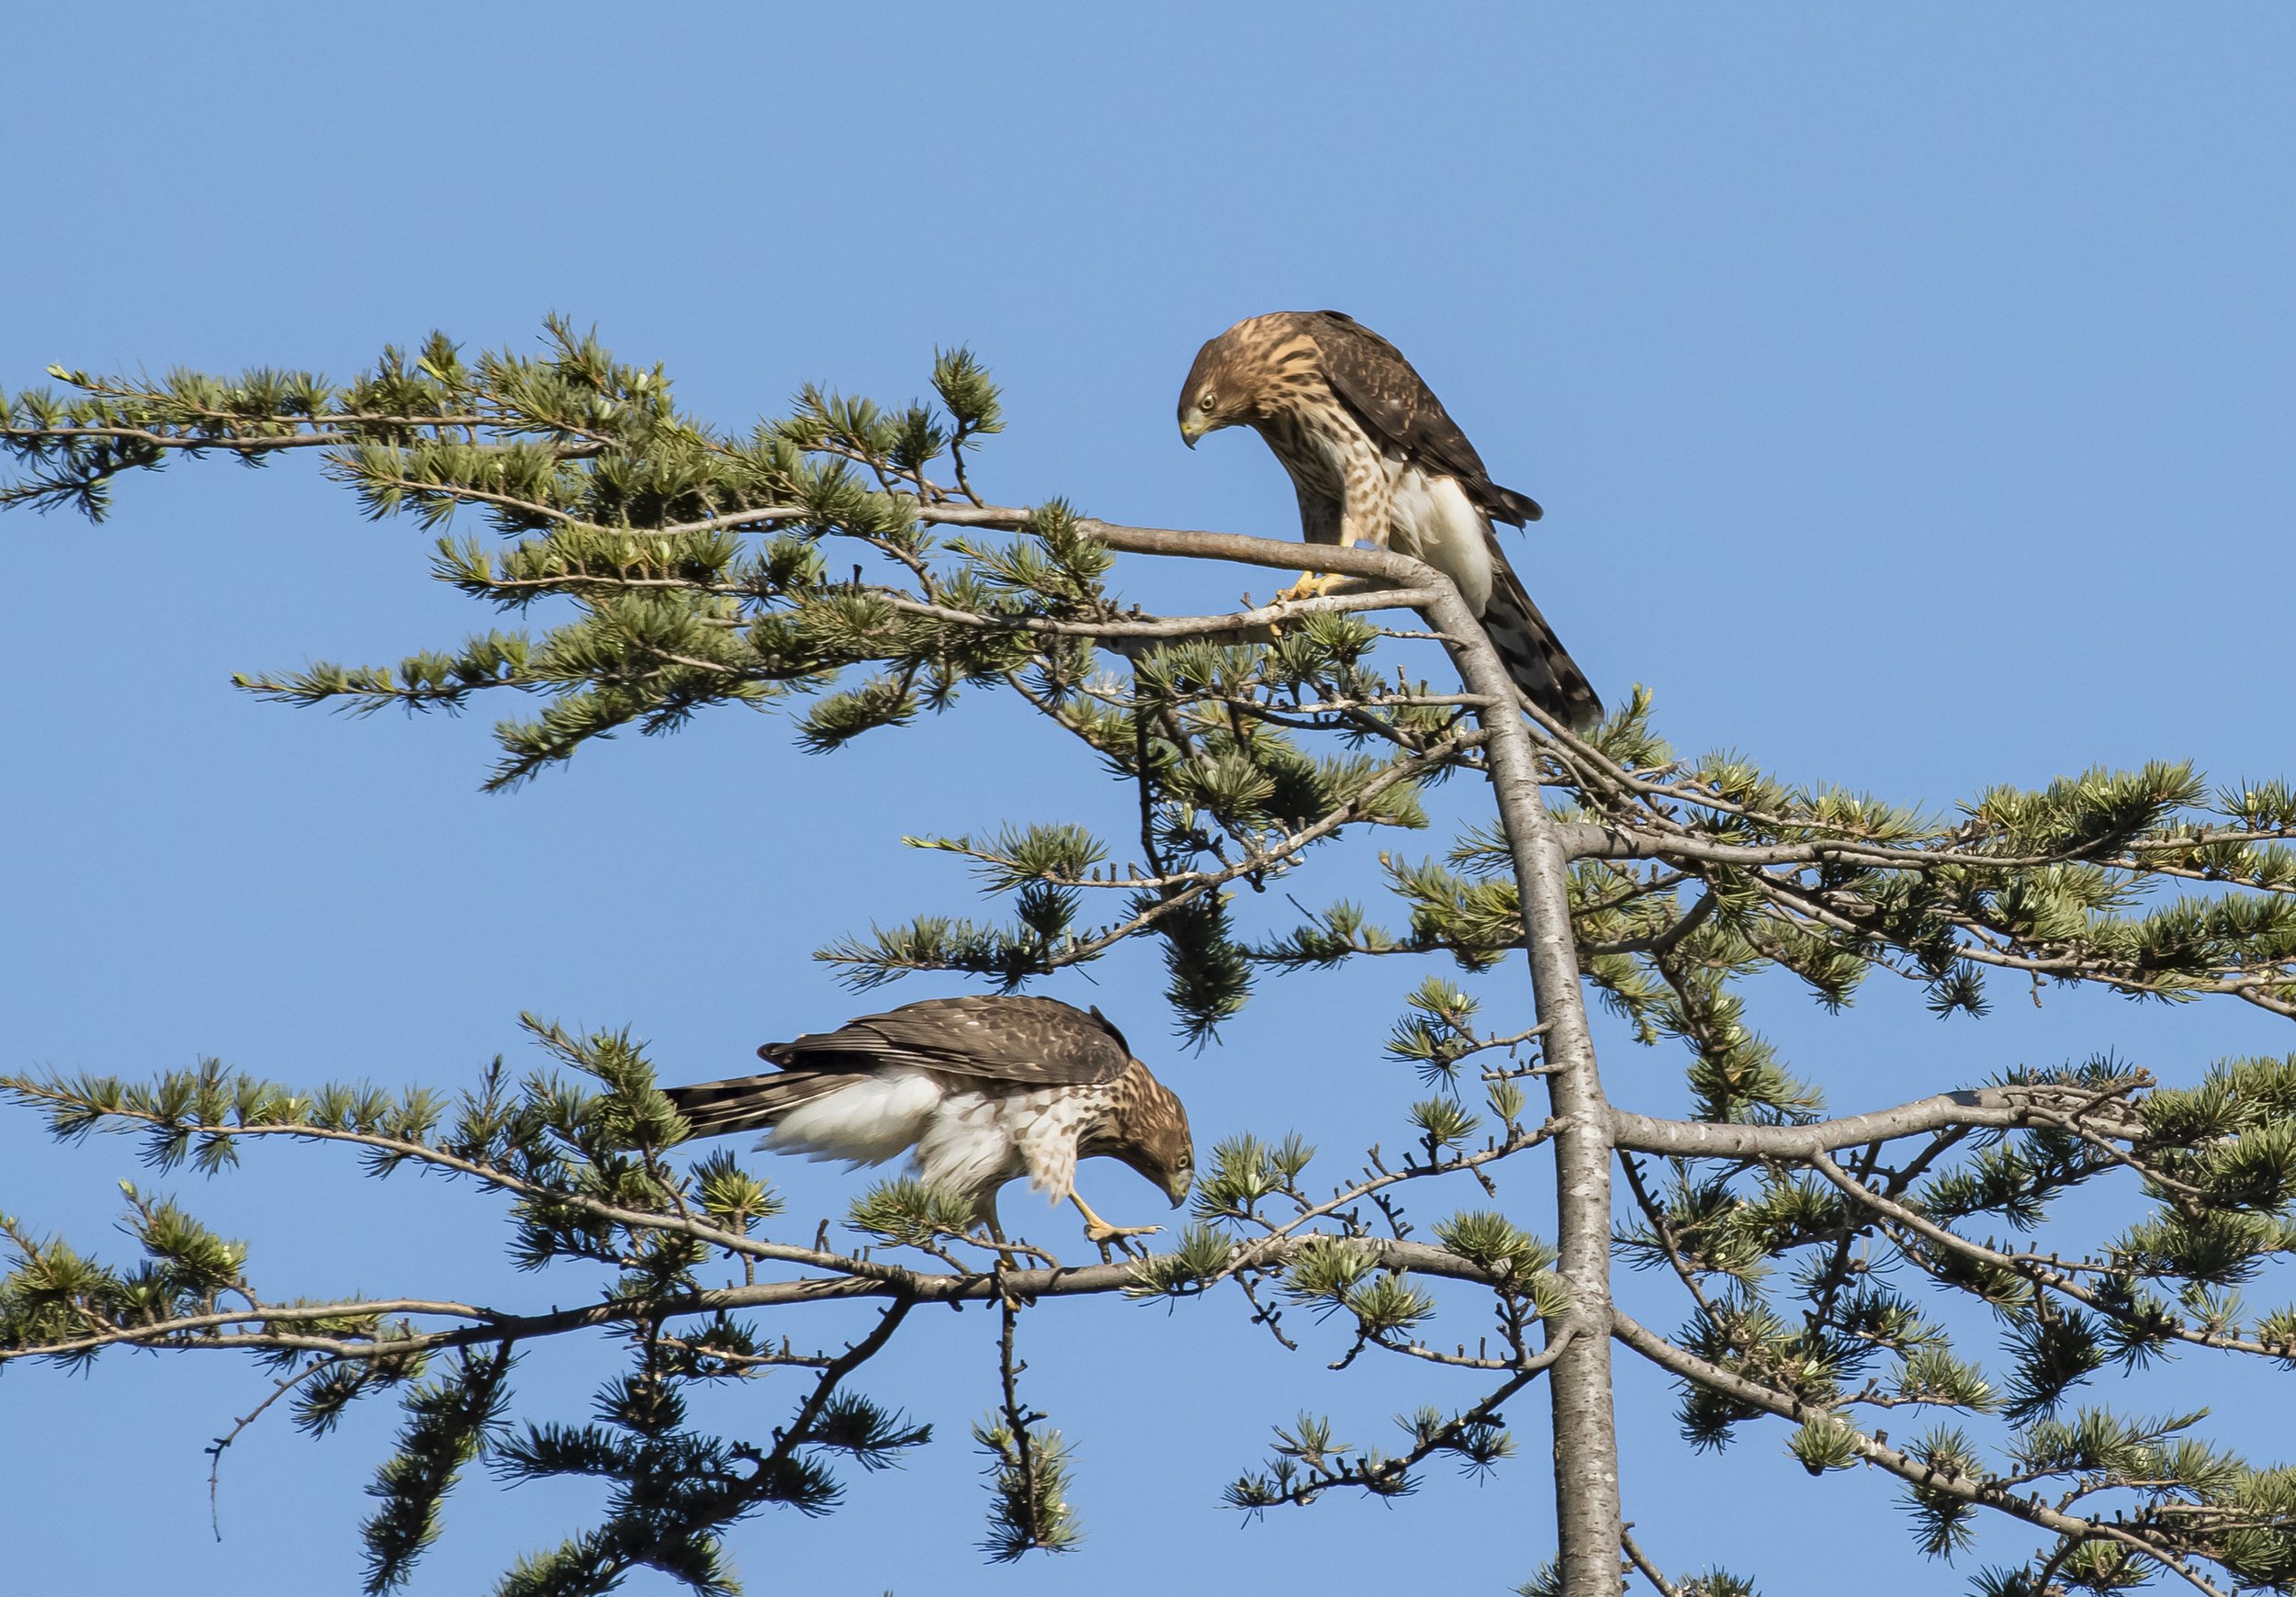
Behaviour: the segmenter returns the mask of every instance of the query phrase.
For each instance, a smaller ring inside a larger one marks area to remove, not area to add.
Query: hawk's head
[[[1261,385],[1256,377],[1256,342],[1246,334],[1253,323],[1244,322],[1203,344],[1184,383],[1178,407],[1178,424],[1183,440],[1191,447],[1206,433],[1252,420],[1256,412]]]
[[[1312,332],[1318,317],[1296,312],[1275,312],[1242,321],[1201,347],[1184,384],[1177,412],[1181,434],[1190,447],[1205,433],[1241,423],[1261,424],[1330,394],[1323,357]]]
[[[1080,1153],[1097,1153],[1118,1158],[1165,1191],[1175,1209],[1184,1203],[1194,1176],[1192,1138],[1186,1111],[1177,1097],[1157,1081],[1143,1063],[1132,1058],[1117,1085],[1116,1101],[1101,1132],[1079,1147]]]

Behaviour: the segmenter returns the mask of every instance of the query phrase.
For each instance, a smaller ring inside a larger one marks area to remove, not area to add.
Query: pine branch
[[[2113,1542],[2161,1562],[2195,1590],[2218,1597],[2226,1595],[2194,1568],[2187,1556],[2209,1557],[2196,1547],[2184,1546],[2164,1530],[2086,1518],[2058,1511],[2033,1496],[2018,1496],[1988,1479],[1949,1471],[1923,1462],[1836,1418],[1850,1451],[1858,1458],[1875,1465],[1902,1479],[1925,1497],[1996,1511],[2058,1535]],[[1712,1365],[1641,1326],[1624,1311],[1613,1310],[1614,1337],[1658,1366],[1684,1380],[1779,1417],[1803,1422],[1810,1413],[1801,1399]]]

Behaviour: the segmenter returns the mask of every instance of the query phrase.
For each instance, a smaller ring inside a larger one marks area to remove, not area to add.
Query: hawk
[[[1206,433],[1242,423],[1256,429],[1288,471],[1297,493],[1307,543],[1389,548],[1424,560],[1450,577],[1483,625],[1516,684],[1536,706],[1577,731],[1591,730],[1603,717],[1602,703],[1525,591],[1491,531],[1494,520],[1521,526],[1544,513],[1535,500],[1492,482],[1479,454],[1414,369],[1390,343],[1341,312],[1276,312],[1243,321],[1201,346],[1178,402],[1179,431],[1190,447]],[[1338,579],[1303,575],[1291,596],[1320,592]]]
[[[1192,1144],[1185,1108],[1131,1052],[1120,1031],[1096,1008],[1085,1011],[1043,996],[970,995],[923,1001],[851,1020],[837,1030],[760,1046],[759,1055],[779,1067],[775,1073],[664,1089],[694,1133],[704,1135],[767,1128],[760,1148],[848,1161],[848,1168],[881,1164],[906,1152],[921,1181],[968,1198],[979,1221],[995,1227],[994,1196],[1006,1182],[1025,1175],[1037,1192],[1075,1202],[1095,1243],[1152,1232],[1159,1228],[1111,1226],[1094,1212],[1073,1186],[1078,1159],[1104,1155],[1121,1160],[1165,1191],[1176,1209],[1183,1202],[1193,1177]]]

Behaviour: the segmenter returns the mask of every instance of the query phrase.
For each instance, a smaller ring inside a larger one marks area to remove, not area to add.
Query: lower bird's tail
[[[697,1137],[772,1127],[805,1105],[871,1078],[861,1074],[793,1070],[662,1089]]]
[[[1480,621],[1516,685],[1540,709],[1580,734],[1589,732],[1600,724],[1605,714],[1600,699],[1534,603],[1493,538],[1491,543],[1494,581]]]

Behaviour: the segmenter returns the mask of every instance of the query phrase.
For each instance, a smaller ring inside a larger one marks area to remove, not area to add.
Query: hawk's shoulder
[[[1414,368],[1393,343],[1341,311],[1324,310],[1302,317],[1322,359],[1325,378],[1335,394],[1355,412],[1372,437],[1416,462],[1458,480],[1472,501],[1495,518],[1519,525],[1544,513],[1535,500],[1493,483],[1479,453]]]

